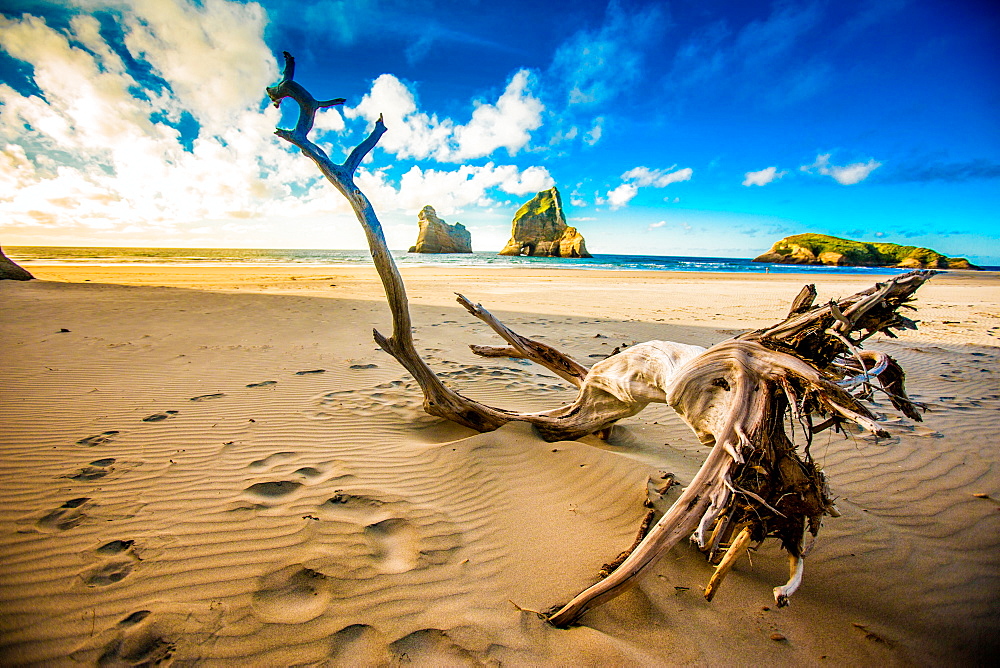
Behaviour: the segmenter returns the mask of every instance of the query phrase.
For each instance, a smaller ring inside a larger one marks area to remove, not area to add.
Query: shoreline
[[[787,307],[805,284],[816,284],[818,302],[868,288],[880,279],[867,274],[763,274],[714,272],[602,270],[520,267],[472,268],[466,267],[400,266],[411,304],[454,306],[454,293],[461,293],[490,309],[586,316],[691,326],[704,325],[731,330],[752,329],[772,324],[784,318]],[[34,268],[36,279],[43,281],[179,288],[224,292],[291,294],[385,302],[384,290],[373,266],[283,266],[275,268],[206,266],[181,268],[174,266],[82,266],[73,264]],[[932,340],[984,346],[1000,346],[1000,272],[954,271],[937,273],[917,294],[919,330],[905,335]]]

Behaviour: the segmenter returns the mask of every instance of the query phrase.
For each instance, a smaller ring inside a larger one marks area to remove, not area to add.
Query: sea
[[[277,249],[199,248],[87,247],[34,246],[4,246],[4,254],[25,267],[58,264],[196,266],[279,266],[288,265],[351,266],[371,264],[371,256],[367,250]],[[421,254],[402,251],[391,251],[398,266],[421,266],[498,268],[521,267],[590,270],[700,272],[854,274],[895,275],[906,270],[881,267],[837,267],[756,263],[747,258],[738,258],[597,254],[590,258],[553,258],[547,257],[501,256],[494,252],[476,252],[469,254]]]

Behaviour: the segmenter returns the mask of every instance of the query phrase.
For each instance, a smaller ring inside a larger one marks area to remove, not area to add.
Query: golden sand
[[[770,542],[739,563],[711,604],[700,594],[711,573],[697,549],[681,544],[648,571],[631,591],[584,616],[578,628],[551,629],[533,613],[563,602],[596,580],[598,569],[632,543],[641,522],[648,475],[667,470],[688,482],[706,451],[668,407],[655,406],[617,425],[610,440],[546,443],[521,423],[482,435],[423,414],[419,389],[371,339],[371,328],[391,329],[375,270],[364,267],[153,267],[31,266],[38,282],[0,282],[3,379],[0,424],[0,657],[5,664],[139,663],[164,659],[208,665],[395,665],[958,664],[989,659],[998,650],[1000,570],[1000,276],[952,271],[935,277],[917,293],[921,330],[869,344],[898,358],[907,371],[910,395],[930,406],[922,424],[898,417],[885,405],[890,441],[823,433],[812,448],[831,480],[843,517],[828,518],[806,563],[805,581],[787,609],[775,609],[770,590],[786,578],[785,558]],[[816,282],[820,300],[851,294],[876,280],[867,276],[706,274],[404,267],[419,350],[448,384],[485,403],[524,411],[551,408],[574,397],[574,390],[544,369],[513,360],[477,358],[466,345],[499,342],[453,300],[456,290],[483,304],[519,333],[544,341],[588,365],[621,344],[658,338],[705,345],[780,320],[804,282]]]

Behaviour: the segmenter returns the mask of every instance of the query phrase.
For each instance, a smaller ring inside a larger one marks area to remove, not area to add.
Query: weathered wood
[[[480,304],[475,304],[459,293],[457,299],[470,313],[490,326],[501,338],[510,343],[514,353],[506,356],[530,360],[550,370],[577,387],[581,387],[589,371],[588,369],[568,356],[545,344],[519,335],[504,325]],[[470,346],[473,352],[485,356],[498,356],[496,348],[485,348],[481,346]]]
[[[800,292],[794,300],[789,310],[788,317],[808,311],[812,306],[817,294],[815,285],[811,284],[807,284],[802,288]]]
[[[887,355],[860,350],[863,341],[878,332],[893,336],[893,330],[914,328],[916,324],[898,313],[933,272],[917,271],[895,277],[849,297],[814,306],[815,289],[808,285],[795,299],[785,320],[771,327],[743,334],[708,349],[674,342],[652,341],[632,346],[596,363],[590,370],[554,348],[515,333],[486,310],[459,295],[458,302],[493,329],[509,346],[473,346],[475,353],[492,357],[501,355],[532,360],[579,388],[574,403],[538,414],[514,412],[478,403],[445,386],[416,351],[405,288],[370,203],[353,181],[354,171],[387,129],[380,117],[370,135],[338,166],[307,138],[316,110],[344,102],[340,98],[319,103],[293,79],[294,59],[287,54],[282,81],[266,91],[275,104],[289,97],[299,105],[300,116],[293,130],[276,130],[276,134],[300,148],[349,201],[364,231],[392,313],[393,331],[389,338],[375,330],[375,341],[412,374],[423,393],[426,412],[486,432],[513,420],[531,422],[545,440],[575,439],[591,433],[605,434],[617,420],[636,414],[650,403],[669,403],[711,451],[689,486],[612,573],[548,616],[552,625],[567,626],[588,610],[618,595],[646,568],[693,531],[695,541],[713,560],[733,527],[741,527],[738,543],[777,537],[790,556],[791,576],[787,585],[775,588],[775,598],[781,606],[801,582],[805,531],[817,534],[822,516],[837,514],[823,474],[808,452],[814,432],[851,421],[879,437],[887,436],[863,402],[876,390],[885,392],[897,409],[917,420],[916,406],[905,394],[902,368]],[[704,538],[714,523],[717,527],[709,539]],[[814,416],[825,420],[816,426]]]
[[[747,551],[751,538],[751,531],[749,526],[745,526],[740,532],[736,538],[726,551],[724,556],[717,566],[706,587],[704,593],[706,600],[711,601],[716,593],[726,575],[740,557]]]

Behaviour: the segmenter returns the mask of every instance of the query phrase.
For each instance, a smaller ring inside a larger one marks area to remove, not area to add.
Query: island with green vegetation
[[[980,269],[964,258],[950,258],[931,249],[890,243],[854,241],[821,234],[806,233],[787,237],[775,243],[769,251],[757,257],[752,261],[785,264],[825,265],[840,266],[878,266],[885,267],[947,269]]]
[[[576,227],[568,226],[562,209],[560,192],[554,186],[547,190],[539,192],[529,201],[520,207],[513,218],[511,238],[498,254],[508,256],[530,256],[576,258],[588,258],[593,257],[587,250],[584,238]]]

